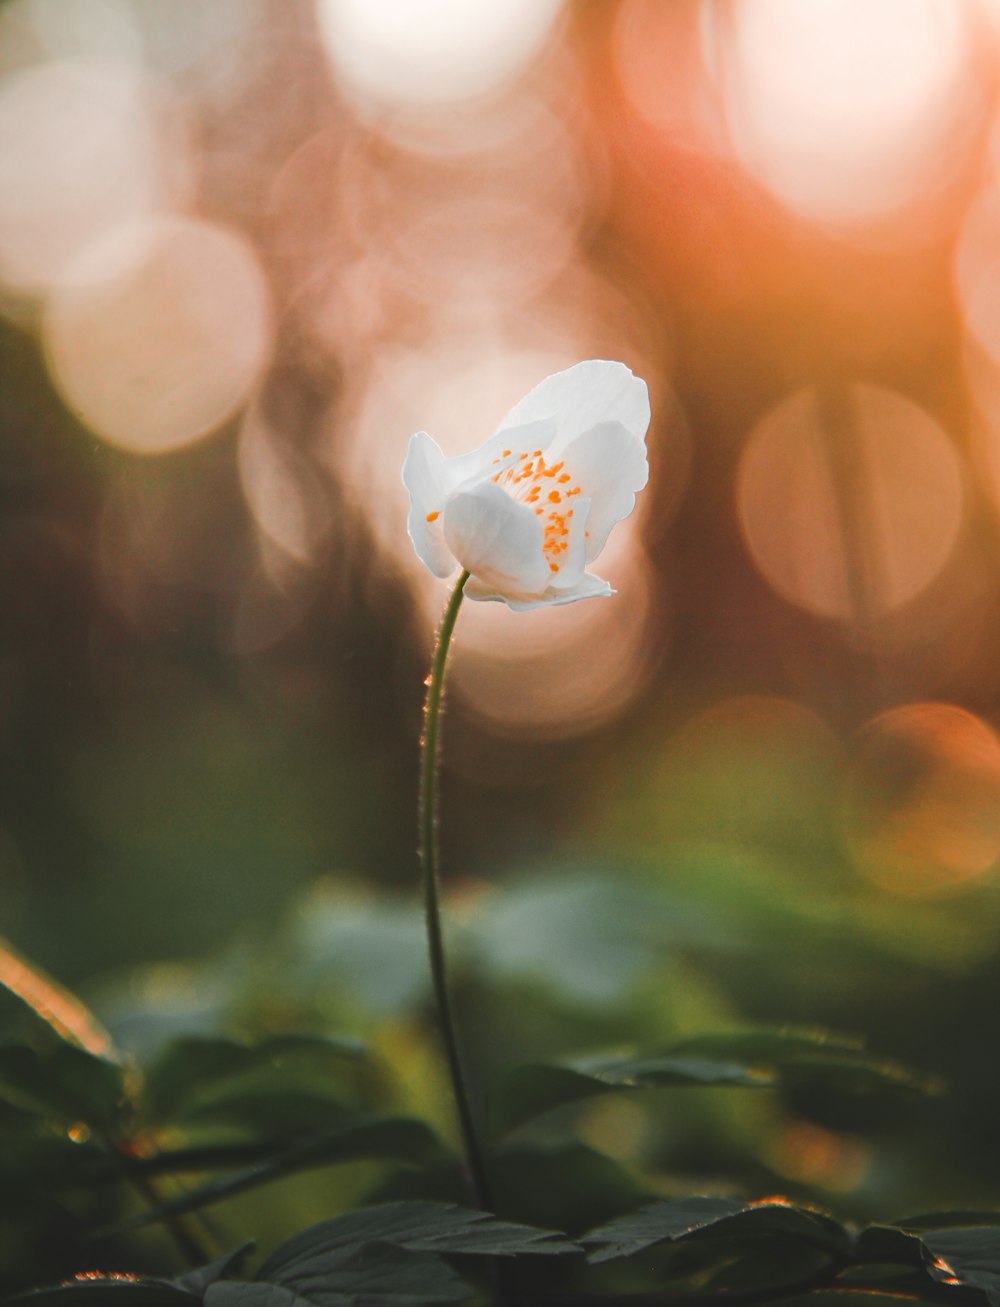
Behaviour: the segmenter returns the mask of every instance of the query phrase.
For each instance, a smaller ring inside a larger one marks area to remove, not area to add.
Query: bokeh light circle
[[[0,277],[15,289],[33,291],[51,286],[79,254],[112,227],[148,216],[166,205],[168,187],[161,173],[157,121],[148,85],[139,73],[124,65],[64,61],[44,64],[11,75],[0,86]]]
[[[320,33],[334,65],[343,82],[361,96],[385,103],[443,103],[487,93],[517,73],[533,58],[546,39],[561,8],[561,0],[450,0],[318,0],[317,11]]]
[[[259,408],[249,410],[242,423],[237,446],[237,460],[240,482],[246,504],[261,534],[290,559],[301,564],[310,562],[319,543],[330,528],[330,505],[317,469],[306,455],[294,447],[286,432],[278,431]]]
[[[85,254],[51,296],[43,322],[43,337],[51,374],[66,403],[104,440],[137,453],[159,454],[189,444],[216,429],[243,406],[271,355],[273,327],[268,290],[257,256],[247,241],[233,231],[205,221],[170,218],[117,231]]]
[[[614,35],[615,68],[624,93],[634,110],[660,135],[683,148],[708,154],[729,153],[722,101],[706,67],[701,37],[703,7],[700,3],[672,4],[656,0],[628,0],[619,6]]]
[[[861,622],[882,616],[917,596],[942,570],[957,539],[965,504],[960,463],[943,429],[920,407],[897,392],[867,384],[857,384],[824,393],[809,389],[797,392],[766,414],[751,433],[739,467],[737,489],[739,519],[749,552],[762,575],[787,600],[817,615]]]
[[[733,146],[746,168],[788,206],[812,221],[839,226],[868,222],[896,212],[949,179],[967,153],[969,115],[979,112],[982,100],[970,71],[973,66],[973,7],[948,0],[877,0],[756,0],[706,8],[705,36],[709,61],[718,73]]]
[[[909,897],[935,896],[963,886],[987,873],[1000,855],[1000,738],[982,719],[963,708],[947,703],[923,702],[896,708],[877,716],[864,728],[845,794],[844,827],[847,844],[857,868],[876,885]]]
[[[456,638],[452,685],[463,700],[463,714],[496,738],[554,740],[582,735],[617,717],[647,686],[650,673],[667,652],[668,639],[650,640],[655,605],[653,579],[639,549],[635,522],[631,518],[617,525],[594,570],[611,580],[616,592],[613,597],[518,614],[497,603],[468,604],[463,608],[462,627]]]

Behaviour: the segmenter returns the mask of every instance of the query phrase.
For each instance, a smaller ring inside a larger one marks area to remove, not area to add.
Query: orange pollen
[[[569,521],[573,511],[566,506],[560,512],[564,497],[582,494],[580,486],[572,484],[572,473],[565,471],[565,460],[560,460],[547,467],[541,449],[537,449],[530,453],[522,452],[512,459],[510,450],[503,450],[503,459],[508,461],[491,476],[493,482],[500,485],[517,501],[534,507],[535,515],[542,519],[544,553],[553,572],[559,571],[559,563],[553,560],[569,550]],[[558,484],[546,490],[546,477]]]
[[[426,515],[426,522],[431,523],[438,519],[440,515],[439,511],[436,510]]]

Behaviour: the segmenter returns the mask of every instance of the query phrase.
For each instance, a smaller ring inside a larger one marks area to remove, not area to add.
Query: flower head
[[[490,439],[477,450],[449,459],[424,431],[411,436],[402,476],[410,497],[408,530],[418,556],[437,577],[446,578],[460,567],[471,574],[463,592],[471,599],[503,601],[517,611],[614,593],[609,583],[586,570],[604,547],[613,525],[631,513],[637,493],[649,479],[645,440],[650,414],[647,386],[622,363],[592,359],[546,378],[517,404]]]

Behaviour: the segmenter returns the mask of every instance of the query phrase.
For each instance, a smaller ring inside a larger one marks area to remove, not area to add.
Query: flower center
[[[520,453],[514,459],[511,450],[504,450],[501,458],[493,459],[496,465],[510,458],[512,461],[492,475],[492,480],[519,501],[533,506],[543,525],[543,549],[551,571],[558,574],[561,565],[560,557],[569,548],[570,522],[574,514],[572,499],[581,493],[581,488],[573,483],[573,476],[565,470],[563,460],[547,465],[541,450]]]

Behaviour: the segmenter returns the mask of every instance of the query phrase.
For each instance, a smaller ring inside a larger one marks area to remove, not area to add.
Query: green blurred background
[[[376,1038],[405,1101],[451,1129],[427,1019],[423,948],[415,909],[414,806],[422,682],[446,588],[423,572],[407,540],[400,468],[408,435],[424,427],[451,453],[475,446],[538,379],[587,356],[621,359],[649,381],[651,485],[606,554],[615,600],[523,615],[468,603],[459,624],[446,741],[442,827],[463,1025],[480,1084],[517,1059],[759,1022],[806,1022],[864,1034],[872,1048],[951,1078],[951,1097],[910,1110],[816,1094],[780,1101],[723,1092],[603,1101],[573,1119],[586,1140],[663,1193],[683,1185],[793,1191],[862,1216],[995,1201],[1000,802],[1000,227],[996,103],[1000,10],[992,0],[722,0],[448,3],[444,0],[8,0],[0,6],[0,896],[5,937],[91,1003],[124,1047],[146,1054],[173,1033],[327,1028]],[[349,1170],[295,1182],[238,1210],[263,1238],[352,1200],[374,1177]]]

